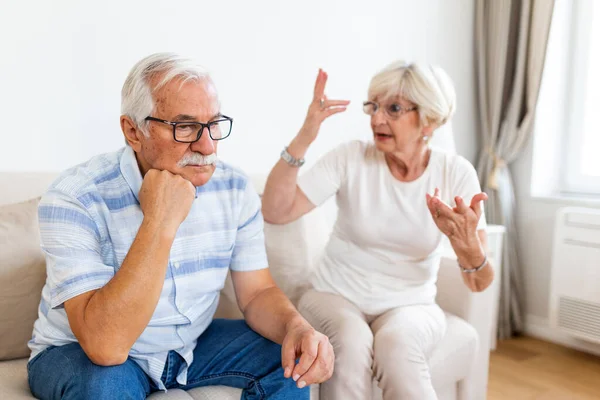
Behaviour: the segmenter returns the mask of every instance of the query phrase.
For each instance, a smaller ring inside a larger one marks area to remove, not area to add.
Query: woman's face
[[[419,149],[425,144],[423,137],[429,130],[427,126],[422,126],[418,110],[415,104],[399,97],[384,100],[380,103],[377,98],[372,99],[365,107],[365,111],[371,116],[371,126],[374,136],[374,140],[378,149],[385,153],[395,152],[410,153]]]

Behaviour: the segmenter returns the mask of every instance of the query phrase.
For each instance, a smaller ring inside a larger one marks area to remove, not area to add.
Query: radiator
[[[574,207],[567,207],[559,210],[556,217],[553,247],[551,288],[550,303],[550,321],[552,326],[563,332],[583,340],[600,343],[600,210]]]

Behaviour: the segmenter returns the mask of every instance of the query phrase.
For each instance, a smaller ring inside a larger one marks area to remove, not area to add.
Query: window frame
[[[589,51],[591,43],[591,39],[594,9],[594,3],[589,0],[572,1],[572,14],[569,41],[572,45],[569,53],[571,59],[567,81],[567,105],[564,109],[567,114],[565,120],[564,151],[564,166],[560,182],[560,189],[563,194],[590,194],[595,195],[600,194],[600,176],[591,176],[582,174],[580,167],[584,143],[584,123],[588,86],[588,67],[590,59]],[[600,20],[594,22],[600,25]],[[595,5],[600,8],[600,3]]]

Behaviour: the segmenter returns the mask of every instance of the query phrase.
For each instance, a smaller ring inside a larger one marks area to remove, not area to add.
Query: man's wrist
[[[140,227],[140,230],[144,229],[148,232],[159,235],[160,239],[173,241],[176,235],[178,228],[175,224],[170,224],[162,222],[157,219],[150,217],[145,216]]]
[[[312,328],[308,322],[297,312],[294,313],[294,314],[289,317],[285,325],[285,328],[286,334],[294,330],[304,328]]]

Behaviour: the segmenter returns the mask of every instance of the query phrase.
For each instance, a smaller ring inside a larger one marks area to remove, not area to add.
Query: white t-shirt
[[[437,274],[441,256],[442,234],[435,224],[426,203],[426,193],[433,194],[436,187],[440,189],[442,200],[451,206],[455,207],[454,196],[461,196],[468,205],[473,196],[481,191],[476,172],[472,165],[462,157],[432,148],[430,160],[423,174],[413,182],[402,182],[393,177],[382,152],[378,151],[373,142],[352,141],[341,145],[324,156],[298,180],[298,185],[312,203],[318,206],[336,194],[338,216],[330,240],[311,280],[316,290],[339,294],[356,304],[366,314],[377,315],[396,307],[415,304],[431,304],[435,303]],[[477,229],[485,229],[485,219],[483,214]]]

